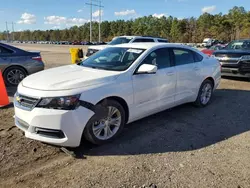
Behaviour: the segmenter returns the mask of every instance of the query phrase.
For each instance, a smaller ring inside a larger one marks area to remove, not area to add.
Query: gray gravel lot
[[[14,125],[13,120],[14,111],[12,107],[0,109],[0,187],[99,187],[197,187],[230,187],[237,188],[250,187],[250,165],[249,161],[250,151],[250,81],[241,79],[223,78],[220,86],[214,94],[212,103],[207,108],[197,108],[189,104],[183,105],[157,114],[133,123],[126,126],[122,135],[113,142],[103,146],[94,146],[86,142],[83,146],[74,151],[78,158],[73,158],[62,152],[57,148],[27,139],[23,135]],[[48,68],[70,63],[69,46],[35,45],[19,45],[18,46],[28,50],[40,50]],[[14,93],[15,88],[11,88],[9,94]]]

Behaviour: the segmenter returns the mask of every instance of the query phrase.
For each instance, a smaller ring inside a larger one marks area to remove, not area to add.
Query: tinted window
[[[168,41],[166,40],[158,40],[158,42],[164,43],[168,43]]]
[[[1,46],[0,47],[0,54],[9,54],[13,53],[13,51],[8,49]]]
[[[243,41],[245,40],[237,40],[239,41],[234,41],[230,42],[226,48],[227,49],[242,50],[250,50],[250,41],[248,40]]]
[[[154,40],[152,39],[146,39],[140,38],[142,39],[139,38],[137,39],[136,39],[132,42],[154,42]]]
[[[194,56],[192,52],[193,51],[182,49],[173,49],[174,54],[175,58],[175,62],[176,66],[181,65],[190,64],[195,62],[194,60]]]
[[[121,37],[117,37],[119,38],[115,38],[109,43],[107,44],[111,45],[115,45],[119,44],[128,43],[130,42],[131,38]]]
[[[170,57],[168,48],[161,48],[163,49],[159,49],[152,52],[144,59],[143,64],[150,64],[157,65],[158,69],[166,68],[171,66],[170,61]]]
[[[193,52],[194,56],[194,61],[197,62],[201,62],[203,60],[203,56],[195,52]]]

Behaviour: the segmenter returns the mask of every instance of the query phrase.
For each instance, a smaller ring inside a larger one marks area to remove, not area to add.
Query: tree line
[[[114,36],[129,35],[135,35],[154,36],[166,38],[172,42],[195,43],[200,42],[205,38],[215,38],[219,40],[227,41],[243,38],[250,38],[250,11],[246,11],[244,7],[239,7],[235,6],[226,14],[218,13],[220,14],[214,14],[205,13],[197,18],[193,17],[189,18],[179,19],[173,16],[157,18],[152,16],[146,16],[131,20],[125,21],[126,20],[104,21],[101,23],[102,35],[102,41],[110,41]],[[35,30],[33,31],[27,30],[19,32],[14,32],[15,40],[27,41],[89,41],[89,23],[85,23],[83,26],[74,26],[70,28],[61,30]],[[92,37],[94,41],[98,41],[98,23],[94,22],[92,26]],[[6,31],[0,33],[0,40],[6,40]]]

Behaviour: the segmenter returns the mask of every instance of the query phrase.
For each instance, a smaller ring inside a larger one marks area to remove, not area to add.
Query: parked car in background
[[[76,41],[72,42],[72,45],[81,45],[81,42],[79,41]]]
[[[212,46],[212,43],[213,39],[211,38],[205,38],[202,43],[203,48],[204,47],[208,47]]]
[[[222,75],[227,76],[245,77],[250,78],[250,39],[244,39],[240,40],[236,40],[229,43],[223,50],[215,51],[213,54],[214,57],[219,60],[222,66]]]
[[[44,64],[41,57],[40,52],[31,52],[25,51],[15,47],[2,43],[0,43],[0,69],[3,75],[4,80],[7,85],[10,86],[16,86],[28,75],[35,73],[39,71],[44,70]]]
[[[203,53],[209,55],[207,56],[211,56],[212,55],[214,51],[223,49],[225,46],[225,45],[218,44],[213,46],[212,46],[209,48],[201,50]]]
[[[168,40],[163,38],[158,37],[142,36],[120,36],[112,39],[112,41],[104,45],[101,45],[89,46],[84,58],[86,59],[87,58],[100,50],[101,50],[107,47],[120,44],[126,43],[130,43],[143,42],[141,43],[150,42],[157,42],[168,43]]]
[[[72,147],[78,147],[84,138],[95,144],[103,144],[113,139],[120,134],[125,124],[178,105],[185,103],[193,102],[198,106],[203,107],[209,104],[214,91],[218,86],[220,82],[220,63],[215,58],[211,58],[196,49],[182,45],[162,43],[130,43],[109,47],[93,55],[79,64],[70,65],[46,70],[26,78],[22,82],[19,86],[14,100],[15,112],[15,122],[16,126],[25,132],[25,136],[29,138],[56,145]]]

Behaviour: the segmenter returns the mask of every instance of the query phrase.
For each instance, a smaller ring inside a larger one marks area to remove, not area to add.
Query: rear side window
[[[0,46],[0,54],[9,54],[13,53],[13,51],[6,48],[2,46]]]
[[[193,52],[194,56],[194,61],[197,62],[201,62],[203,60],[203,56],[195,52]]]
[[[154,40],[152,39],[143,38],[139,38],[137,39],[136,39],[132,42],[154,42]]]
[[[193,52],[189,50],[183,49],[173,49],[174,56],[175,58],[175,62],[176,66],[188,64],[194,63],[195,62]]]
[[[168,43],[168,41],[166,40],[160,40],[159,38],[158,42],[163,43]]]

